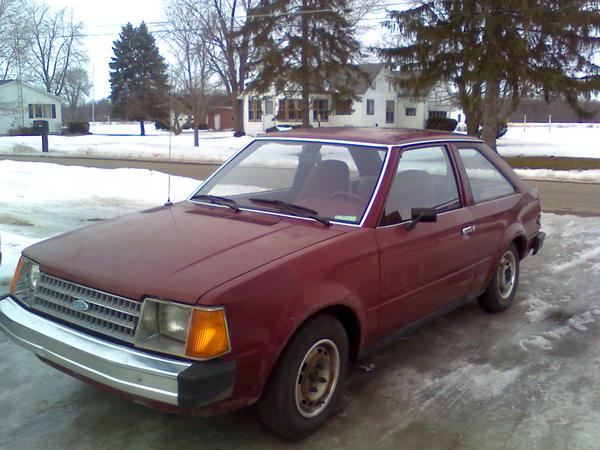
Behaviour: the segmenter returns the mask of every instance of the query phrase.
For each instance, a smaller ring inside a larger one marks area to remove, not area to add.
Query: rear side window
[[[514,187],[506,178],[478,149],[472,148],[460,148],[459,153],[464,165],[470,185],[475,204],[516,193]]]
[[[421,148],[404,151],[401,156],[393,182],[387,197],[382,225],[390,225],[411,219],[411,208],[435,208],[438,213],[461,207],[456,179],[445,147],[439,146],[437,147]]]

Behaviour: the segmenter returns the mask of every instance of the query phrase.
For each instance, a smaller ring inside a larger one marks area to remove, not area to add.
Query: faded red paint
[[[258,399],[275,363],[291,336],[311,316],[327,308],[344,309],[356,320],[354,355],[361,353],[392,332],[410,325],[436,312],[460,297],[475,297],[486,286],[502,250],[515,240],[524,241],[523,256],[527,254],[539,229],[536,219],[541,209],[537,194],[518,178],[501,158],[482,144],[477,144],[517,187],[517,194],[474,206],[464,169],[457,156],[455,144],[448,143],[459,184],[463,207],[449,214],[441,214],[436,223],[420,224],[410,231],[401,226],[377,227],[382,214],[384,201],[403,145],[428,139],[473,139],[441,132],[358,129],[319,129],[272,134],[268,136],[368,142],[395,146],[377,198],[363,227],[336,225],[326,227],[318,223],[289,217],[273,217],[245,211],[237,214],[230,210],[186,202],[130,215],[69,233],[29,247],[23,254],[39,263],[44,272],[85,285],[141,301],[147,295],[193,304],[225,306],[233,351],[225,357],[237,362],[236,386],[231,398],[193,412],[199,414],[221,413],[252,403]],[[469,237],[459,235],[464,223],[475,223],[476,231]]]

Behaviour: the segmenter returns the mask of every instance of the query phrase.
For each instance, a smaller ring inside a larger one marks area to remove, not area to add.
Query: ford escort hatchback
[[[254,140],[222,166],[185,201],[154,208],[64,234],[24,249],[8,295],[0,300],[0,330],[51,365],[82,380],[159,409],[203,415],[223,413],[258,402],[258,413],[267,427],[286,438],[300,439],[319,428],[334,412],[344,384],[347,365],[375,347],[475,298],[489,312],[500,312],[510,305],[517,290],[520,260],[540,249],[545,236],[540,230],[540,206],[537,193],[522,182],[509,166],[480,140],[461,135],[419,130],[343,129],[332,128],[274,133]]]

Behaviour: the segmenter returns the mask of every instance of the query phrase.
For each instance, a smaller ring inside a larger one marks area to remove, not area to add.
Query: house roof
[[[460,140],[481,142],[476,138],[462,134],[434,130],[412,129],[400,129],[369,127],[324,127],[322,128],[298,129],[282,132],[276,132],[260,135],[260,137],[277,138],[318,139],[336,140],[350,142],[359,142],[386,145],[402,145],[420,141],[437,140]]]
[[[355,91],[357,95],[361,95],[365,94],[368,89],[372,86],[374,81],[381,71],[385,66],[385,63],[368,63],[366,64],[359,64],[358,68],[368,76],[366,77],[358,77],[355,81]]]
[[[25,82],[21,82],[22,86],[25,86],[30,89],[36,91],[41,94],[45,95],[54,99],[58,102],[60,103],[61,101],[60,97],[57,96],[44,90],[31,85]],[[6,85],[17,81],[19,80],[1,80],[0,83],[0,87],[4,85]]]

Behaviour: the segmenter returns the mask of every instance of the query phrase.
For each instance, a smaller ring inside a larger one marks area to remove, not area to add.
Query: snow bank
[[[169,136],[168,132],[155,129],[153,125],[147,125],[147,136],[139,136],[139,125],[133,124],[96,124],[93,128],[95,134],[83,136],[49,136],[50,155],[60,155],[101,157],[111,157],[129,159],[169,159],[169,141],[171,145],[171,159],[179,161],[223,162],[235,152],[249,143],[252,138],[247,136],[235,138],[232,132],[222,132],[200,131],[200,147],[193,147],[193,132],[187,131],[178,136]],[[39,136],[16,136],[14,137],[0,137],[0,154],[41,154],[41,140]]]
[[[582,182],[587,182],[600,183],[600,169],[580,170],[560,170],[538,169],[516,169],[515,172],[521,177],[525,179],[542,180],[569,181]]]
[[[0,268],[0,292],[5,290],[23,248],[38,241],[94,222],[111,218],[164,203],[167,197],[167,175],[155,171],[135,169],[99,169],[41,163],[0,161],[0,230],[3,258]],[[171,177],[172,199],[176,201],[187,198],[199,184],[197,180],[181,177]]]
[[[168,159],[169,138],[172,146],[172,159],[180,161],[222,162],[234,152],[249,143],[252,138],[247,136],[234,139],[232,132],[200,131],[200,147],[193,147],[193,131],[185,130],[181,135],[169,137],[169,132],[156,130],[152,124],[147,124],[145,137],[139,136],[139,123],[95,123],[90,127],[94,135],[84,136],[50,136],[50,153],[55,154],[142,159]],[[549,130],[547,124],[527,124],[526,128],[521,124],[510,124],[507,134],[497,142],[501,156],[554,156],[600,158],[600,124],[553,124]],[[9,153],[24,154],[41,152],[40,137],[0,137],[0,153]]]
[[[600,147],[598,143],[600,139],[600,124],[554,124],[549,128],[547,124],[529,124],[525,127],[521,124],[510,124],[508,131],[504,137],[498,140],[498,151],[503,156],[550,156],[592,158],[600,158]]]

